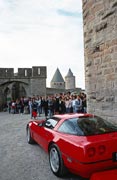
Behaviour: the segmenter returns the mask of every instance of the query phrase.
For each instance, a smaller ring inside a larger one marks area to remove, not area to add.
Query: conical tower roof
[[[51,81],[52,82],[64,82],[64,80],[58,68],[57,69]]]
[[[70,68],[69,68],[68,72],[66,76],[67,77],[73,77],[73,74]]]

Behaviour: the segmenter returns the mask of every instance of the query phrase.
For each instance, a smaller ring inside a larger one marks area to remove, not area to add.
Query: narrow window
[[[27,70],[25,70],[25,76],[27,76]]]
[[[40,68],[38,68],[38,75],[40,75]]]

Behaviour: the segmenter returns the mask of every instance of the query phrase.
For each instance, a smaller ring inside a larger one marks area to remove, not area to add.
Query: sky
[[[59,69],[61,74],[62,74],[63,78],[68,74],[69,67],[76,79],[76,87],[85,88],[84,66],[83,31],[82,8],[82,0],[0,0],[0,68],[14,68],[16,73],[18,68],[32,68],[32,66],[47,66],[47,87],[50,87],[50,83],[57,68]]]

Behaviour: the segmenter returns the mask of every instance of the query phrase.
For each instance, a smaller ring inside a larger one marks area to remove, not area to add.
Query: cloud
[[[70,67],[72,71],[76,78],[76,82],[77,86],[84,88],[84,68],[83,41],[82,18],[82,6],[81,1],[75,0],[13,0],[1,0],[0,3],[0,47],[1,51],[0,56],[0,67],[15,67],[13,68],[24,67],[38,66],[42,65],[47,66],[47,75],[48,73],[47,82],[48,87],[57,67],[59,68],[61,73],[64,77],[67,73]]]

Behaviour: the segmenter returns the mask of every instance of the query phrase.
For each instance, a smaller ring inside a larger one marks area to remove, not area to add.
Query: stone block
[[[117,28],[116,24],[117,20],[117,1],[115,0],[109,1],[111,0],[102,1],[104,0],[98,0],[94,1],[90,0],[86,1],[82,0],[84,2],[83,11],[83,13],[85,9],[85,19],[84,30],[85,28],[84,44],[85,50],[84,48],[85,60],[85,76],[86,74],[85,80],[87,96],[88,97],[87,102],[89,111],[94,111],[92,112],[98,113],[102,116],[107,118],[110,117],[113,119],[117,111],[117,103],[116,105],[117,97],[117,92],[116,94],[117,88],[117,44]],[[95,102],[92,107],[92,101],[96,101]],[[91,32],[91,36],[90,38],[89,32]],[[89,6],[90,4],[90,8],[89,10]],[[117,116],[116,114],[116,118],[117,120]],[[91,71],[94,70],[94,72]],[[93,17],[90,16],[92,15]]]

